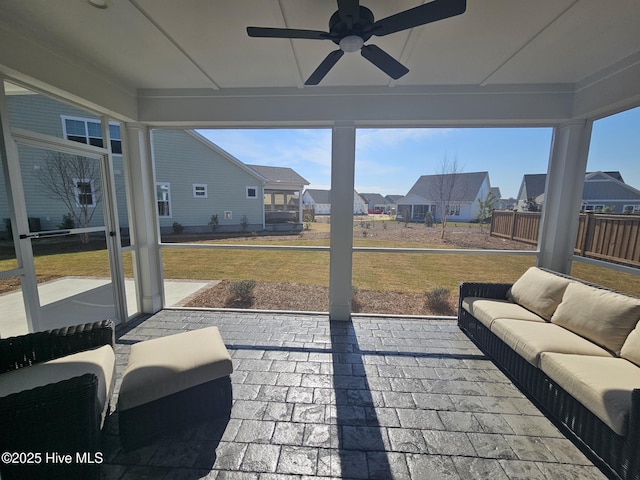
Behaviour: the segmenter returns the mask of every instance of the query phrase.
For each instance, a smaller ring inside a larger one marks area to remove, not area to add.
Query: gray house
[[[369,213],[380,213],[385,212],[387,206],[387,202],[385,198],[381,194],[375,193],[360,193],[360,196],[364,199],[367,204],[367,208]]]
[[[194,130],[159,130],[152,131],[152,154],[154,163],[156,198],[161,233],[172,233],[177,226],[185,232],[210,232],[213,228],[218,231],[302,229],[301,194],[308,182],[290,168],[248,166]],[[64,215],[69,216],[66,226],[89,227],[104,224],[101,172],[97,162],[85,158],[66,156],[35,147],[20,145],[19,151],[24,191],[39,193],[26,195],[31,231],[55,230],[64,226]],[[41,95],[25,94],[8,96],[8,107],[13,124],[18,128],[29,128],[43,134],[96,146],[103,146],[100,119],[89,115],[84,111]],[[118,123],[109,124],[115,188],[121,231],[128,230],[123,158],[123,144]],[[9,218],[9,208],[2,196],[0,200],[0,219]],[[0,230],[6,230],[8,225],[4,220],[0,225]]]
[[[450,220],[468,222],[476,219],[479,213],[479,200],[484,200],[490,191],[490,184],[488,172],[427,175],[421,176],[410,190],[405,197],[397,200],[397,220],[424,221],[426,214],[431,213],[435,221],[441,221],[444,212]]]
[[[331,213],[331,190],[315,189],[306,189],[302,197],[305,210],[306,209],[313,209],[316,215],[327,215]],[[353,205],[353,215],[362,215],[367,213],[367,204],[360,194],[354,190],[353,195],[354,202]]]
[[[601,212],[606,210],[612,213],[640,213],[640,191],[625,183],[620,172],[616,171],[603,172],[599,171],[586,173],[582,196],[582,211]],[[536,205],[540,207],[544,204],[546,178],[546,174],[526,174],[523,178],[519,191],[517,206],[518,210],[525,210],[527,201],[535,201]]]

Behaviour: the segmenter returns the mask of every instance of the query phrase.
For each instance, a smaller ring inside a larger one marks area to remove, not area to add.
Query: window
[[[246,198],[255,199],[257,198],[258,194],[258,188],[253,186],[247,186],[246,189]]]
[[[169,183],[156,183],[156,196],[158,208],[158,213],[159,217],[171,217],[170,185]]]
[[[77,142],[99,147],[103,147],[103,143],[101,125],[100,121],[94,120],[63,116],[63,130],[65,138]],[[111,145],[112,153],[117,154],[122,154],[122,144],[119,125],[114,123],[109,123],[109,133],[111,140]]]
[[[74,179],[74,187],[76,202],[77,206],[95,206],[95,198],[93,186],[93,182],[89,180],[83,179]]]
[[[460,206],[459,204],[455,204],[453,205],[449,205],[446,207],[446,211],[448,216],[459,216],[460,214]]]
[[[207,185],[205,184],[193,184],[193,194],[194,198],[206,198],[208,197],[207,190]]]
[[[623,209],[623,213],[628,214],[635,214],[640,213],[640,205],[624,205]]]
[[[604,209],[604,205],[598,205],[587,205],[584,207],[584,211],[587,212],[602,213],[603,209]]]

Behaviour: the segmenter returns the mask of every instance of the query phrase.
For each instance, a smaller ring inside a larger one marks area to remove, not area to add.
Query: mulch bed
[[[310,311],[327,312],[329,308],[329,289],[325,287],[287,283],[257,282],[251,296],[244,299],[236,298],[231,291],[232,280],[225,280],[201,292],[183,306],[188,307],[211,308],[240,308],[262,310]],[[451,298],[447,307],[439,310],[430,309],[426,304],[425,295],[420,293],[384,292],[358,290],[352,300],[352,310],[356,313],[367,313],[417,315],[454,315],[457,307],[455,299]]]

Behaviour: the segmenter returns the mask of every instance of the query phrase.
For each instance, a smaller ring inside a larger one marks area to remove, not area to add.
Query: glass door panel
[[[21,244],[27,252],[32,250],[37,281],[37,293],[40,310],[32,327],[37,330],[55,328],[107,318],[118,319],[110,258],[111,238],[105,223],[108,214],[103,194],[103,178],[102,157],[92,158],[75,154],[25,145],[19,145],[19,155],[24,196],[28,220],[28,232],[19,232]]]

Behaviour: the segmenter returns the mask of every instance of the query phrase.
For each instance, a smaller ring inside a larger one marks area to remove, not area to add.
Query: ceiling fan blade
[[[371,30],[372,35],[382,36],[419,26],[436,21],[462,14],[466,11],[466,0],[436,0],[379,20],[372,25]]]
[[[348,30],[352,28],[354,23],[358,21],[360,14],[359,0],[337,0],[338,8],[339,15],[341,20],[347,24]]]
[[[361,55],[387,74],[394,79],[398,79],[410,71],[410,70],[381,49],[375,45],[364,45],[361,50]]]
[[[314,39],[325,40],[331,38],[330,34],[326,32],[313,30],[294,29],[282,28],[256,27],[249,26],[251,27],[247,27],[247,32],[250,37],[273,38],[304,39]]]
[[[330,70],[344,54],[344,53],[341,49],[330,52],[327,56],[307,80],[304,85],[317,85],[326,75]]]

